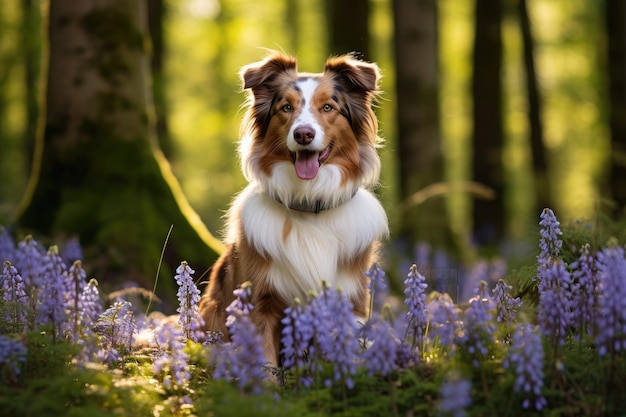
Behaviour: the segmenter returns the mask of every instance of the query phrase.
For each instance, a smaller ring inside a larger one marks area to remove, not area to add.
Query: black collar
[[[313,213],[317,214],[324,210],[332,209],[341,205],[351,200],[359,189],[356,189],[348,200],[342,201],[335,205],[324,204],[321,199],[315,200],[314,202],[310,203],[303,201],[292,201],[287,207],[292,210],[303,212]],[[285,205],[279,197],[275,195],[270,195],[273,199],[282,205]]]

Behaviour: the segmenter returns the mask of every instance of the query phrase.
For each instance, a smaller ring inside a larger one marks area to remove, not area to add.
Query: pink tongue
[[[295,167],[296,173],[299,178],[305,180],[309,180],[315,178],[319,169],[318,152],[303,151],[299,151],[296,156]]]

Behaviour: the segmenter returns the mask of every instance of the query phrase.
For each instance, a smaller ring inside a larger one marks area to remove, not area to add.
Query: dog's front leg
[[[263,347],[266,359],[270,366],[277,367],[279,363],[281,332],[281,322],[286,304],[270,293],[262,295],[255,300],[253,309],[251,313],[251,318],[263,340]]]

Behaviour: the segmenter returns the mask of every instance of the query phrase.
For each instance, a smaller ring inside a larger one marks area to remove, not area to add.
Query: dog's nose
[[[303,145],[307,145],[312,142],[315,137],[315,131],[310,125],[306,124],[298,127],[293,131],[294,139],[298,144]]]

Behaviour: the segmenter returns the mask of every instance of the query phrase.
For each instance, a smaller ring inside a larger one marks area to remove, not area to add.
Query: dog
[[[381,163],[377,151],[381,143],[378,133],[378,121],[373,109],[379,90],[380,71],[378,65],[358,60],[352,54],[328,58],[323,73],[298,73],[296,58],[280,53],[272,53],[265,60],[243,67],[241,74],[243,87],[248,93],[247,108],[242,125],[239,153],[243,172],[249,184],[234,200],[226,216],[226,249],[213,266],[199,309],[207,330],[220,331],[227,337],[225,308],[234,300],[233,291],[245,281],[252,283],[251,319],[262,338],[266,361],[273,366],[279,365],[281,325],[284,310],[297,298],[305,301],[310,291],[320,291],[324,283],[341,290],[351,302],[356,316],[366,318],[369,305],[368,280],[364,273],[377,258],[380,242],[388,237],[388,221],[383,207],[370,190],[378,185]]]

